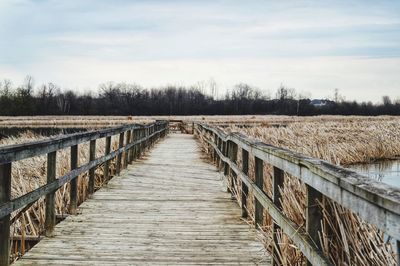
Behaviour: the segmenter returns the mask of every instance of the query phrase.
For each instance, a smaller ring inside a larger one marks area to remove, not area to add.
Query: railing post
[[[218,146],[217,146],[219,151],[222,152],[222,141],[220,137],[218,137]],[[221,157],[218,157],[217,165],[219,170],[221,169]]]
[[[242,207],[241,205],[242,213],[242,218],[246,218],[248,217],[247,208],[247,202],[248,188],[246,184],[242,181],[241,184],[241,199]],[[249,155],[248,151],[244,149],[242,149],[242,171],[247,177],[248,175]]]
[[[116,173],[118,175],[120,175],[121,170],[122,158],[122,154],[124,153],[119,153],[117,156]],[[119,149],[123,147],[124,141],[124,132],[122,132],[121,134],[120,132],[119,139]]]
[[[150,137],[153,132],[153,124],[149,129],[149,148],[151,148],[153,144],[153,137]]]
[[[105,181],[108,181],[110,179],[109,168],[110,164],[110,160],[107,160],[104,165],[104,177]],[[105,155],[108,155],[110,153],[111,149],[111,136],[107,136],[109,137],[106,137],[105,150]]]
[[[10,262],[10,214],[0,218],[0,266],[8,266]],[[11,199],[11,169],[12,163],[6,163],[4,164],[0,164],[0,205],[9,202]]]
[[[309,235],[319,249],[321,249],[321,244],[319,238],[318,232],[321,232],[321,221],[323,217],[321,210],[318,205],[318,201],[321,202],[323,195],[312,187],[306,184],[306,205],[307,203],[306,212],[306,230]],[[308,260],[307,265],[312,265]]]
[[[226,158],[229,152],[229,147],[227,141],[223,141],[223,154]],[[224,162],[224,175],[227,176],[229,171],[229,167],[228,163]]]
[[[136,142],[139,138],[139,129],[135,128],[137,129],[134,129],[133,134],[133,141]],[[133,158],[135,161],[138,157],[138,144],[135,144],[134,147],[133,154]]]
[[[255,174],[255,184],[259,189],[263,191],[263,160],[258,158],[259,157],[255,157],[255,170],[254,168]],[[254,197],[255,207],[255,215],[254,213],[255,220],[255,227],[258,228],[258,224],[263,225],[263,207],[256,197]]]
[[[146,139],[145,144],[145,149],[148,150],[149,148],[149,138],[148,140],[149,134],[149,129],[151,128],[147,127],[145,130],[145,135]]]
[[[78,184],[78,177],[76,177],[70,181],[70,201],[69,212],[72,214],[76,214],[77,210],[77,204]],[[70,169],[73,170],[77,168],[78,164],[78,145],[73,145],[75,146],[71,146],[70,153],[70,161],[71,165]]]
[[[140,141],[137,146],[136,155],[137,155],[136,158],[140,158],[140,154],[142,153],[142,144]],[[142,130],[140,127],[137,132],[137,139],[139,142],[142,137]]]
[[[89,194],[90,195],[94,193],[95,179],[95,173],[96,167],[94,167],[89,170],[89,182],[88,186]],[[89,160],[89,162],[95,160],[96,154],[96,139],[90,141]]]
[[[128,164],[130,161],[130,151],[131,149],[127,150],[125,150],[124,155],[125,153],[124,168],[127,168]],[[126,134],[126,138],[125,145],[126,147],[129,143],[130,145],[131,139],[131,132],[129,129]]]
[[[141,157],[144,154],[145,150],[145,140],[143,140],[140,145],[141,145],[140,152],[139,156]],[[145,128],[142,128],[141,131],[141,139],[144,139],[145,137]]]
[[[46,202],[45,211],[45,235],[49,237],[53,235],[53,232],[55,224],[55,191],[52,192],[46,195],[46,197],[45,204]],[[56,155],[57,153],[58,152],[54,151],[47,154],[47,184],[51,183],[52,182],[56,179]]]
[[[139,150],[138,157],[140,158],[143,152],[143,142],[141,141],[139,145]],[[139,140],[143,140],[142,139],[144,135],[144,130],[142,127],[139,131]]]
[[[273,189],[272,193],[273,197],[273,201],[274,205],[278,207],[281,211],[282,206],[281,205],[281,200],[280,202],[281,194],[279,188],[280,186],[282,189],[284,182],[284,171],[276,167],[273,167],[272,185]],[[282,265],[281,260],[279,255],[280,253],[280,249],[279,242],[277,237],[277,233],[280,228],[274,221],[272,230],[273,232],[273,255],[272,257],[273,263],[271,264],[276,265]]]
[[[231,141],[229,141],[229,159],[235,164],[237,164],[237,152],[238,148],[237,144]],[[232,196],[235,196],[235,188],[237,181],[237,174],[231,168],[229,169],[230,175],[230,182],[231,192]]]
[[[134,154],[135,146],[132,146],[129,150],[129,163],[133,163],[132,162],[134,159]],[[135,132],[133,128],[130,132],[130,143],[133,143],[135,140]]]
[[[400,240],[397,240],[396,243],[397,257],[397,265],[400,266]]]
[[[218,159],[218,154],[216,150],[214,148],[213,153],[213,162],[216,163]],[[217,134],[215,133],[213,133],[213,137],[214,139],[213,141],[216,146],[217,144]]]

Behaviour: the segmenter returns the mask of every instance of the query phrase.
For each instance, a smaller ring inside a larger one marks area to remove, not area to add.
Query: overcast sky
[[[174,84],[188,85],[213,78],[217,83],[221,94],[228,88],[239,82],[245,82],[264,90],[275,91],[281,83],[302,92],[309,91],[314,98],[331,96],[335,87],[348,99],[380,101],[382,95],[389,95],[393,98],[400,98],[400,1],[232,1],[183,1],[73,0],[66,1],[44,0],[0,0],[0,79],[7,78],[20,85],[27,74],[33,76],[38,85],[45,82],[54,82],[62,87],[79,90],[96,89],[100,83],[109,81],[138,83],[147,86]]]

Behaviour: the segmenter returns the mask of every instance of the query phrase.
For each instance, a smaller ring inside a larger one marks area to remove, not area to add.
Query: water
[[[352,165],[348,167],[353,170],[369,177],[393,186],[400,187],[400,158],[393,160],[385,160],[367,164]]]

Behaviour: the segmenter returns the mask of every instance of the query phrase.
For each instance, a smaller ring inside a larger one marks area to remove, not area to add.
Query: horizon
[[[242,82],[261,89],[268,89],[272,97],[281,84],[302,93],[309,92],[312,100],[332,97],[335,87],[349,101],[380,103],[386,94],[393,99],[400,99],[400,3],[395,1],[337,1],[325,3],[314,1],[298,1],[287,3],[266,3],[260,0],[244,4],[238,1],[133,1],[120,0],[113,4],[102,1],[74,1],[64,2],[28,0],[13,1],[5,0],[0,3],[0,34],[7,37],[0,39],[0,80],[9,79],[15,84],[22,84],[26,75],[32,75],[37,86],[50,81],[63,88],[81,92],[89,90],[96,92],[101,84],[109,81],[135,83],[147,88],[164,86],[168,84],[188,86],[201,82],[216,81],[220,96],[224,95],[226,90]]]

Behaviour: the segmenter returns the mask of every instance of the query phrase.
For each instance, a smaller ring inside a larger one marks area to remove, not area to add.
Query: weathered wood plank
[[[144,158],[134,162],[118,177],[113,178],[108,185],[94,193],[92,198],[79,205],[77,216],[70,216],[56,226],[53,237],[44,239],[15,264],[20,265],[31,265],[60,264],[71,265],[116,264],[127,265],[138,264],[173,265],[179,264],[190,265],[212,264],[245,265],[261,265],[269,263],[269,258],[265,253],[263,246],[257,239],[256,231],[241,220],[241,210],[223,187],[219,174],[213,166],[202,160],[200,151],[192,135],[177,134],[169,136],[162,142],[157,144],[151,152],[145,154]]]

